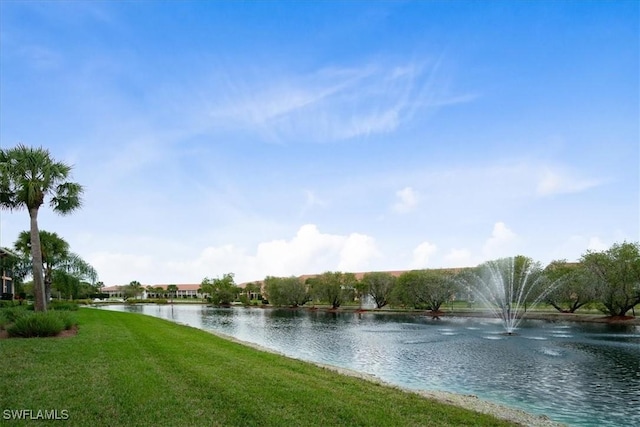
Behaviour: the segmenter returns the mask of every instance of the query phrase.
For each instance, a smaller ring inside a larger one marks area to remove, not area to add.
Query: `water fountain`
[[[539,264],[524,256],[517,256],[489,261],[477,267],[476,271],[468,275],[464,280],[467,286],[476,298],[497,318],[501,319],[505,332],[509,335],[513,334],[526,314],[527,310],[533,308],[550,292],[554,289],[555,285],[547,282],[542,273],[542,269]]]

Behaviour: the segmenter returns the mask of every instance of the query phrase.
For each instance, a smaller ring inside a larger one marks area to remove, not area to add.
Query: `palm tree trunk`
[[[29,209],[30,221],[30,230],[31,246],[32,262],[33,286],[35,301],[35,311],[46,311],[47,307],[47,303],[45,291],[44,280],[41,245],[37,221],[38,209],[36,208]]]

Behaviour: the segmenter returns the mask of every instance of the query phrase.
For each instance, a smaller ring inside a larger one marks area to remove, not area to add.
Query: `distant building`
[[[0,282],[0,293],[2,296],[9,295],[12,300],[15,296],[15,290],[12,278],[10,276],[10,272],[3,268],[0,272],[1,279]],[[5,248],[0,247],[0,258],[5,258],[11,256],[17,257],[17,255]]]
[[[159,285],[142,285],[142,293],[136,298],[140,299],[172,297],[178,299],[197,298],[201,299],[206,298],[208,294],[200,292],[201,284],[177,284],[177,290],[174,295],[169,293],[167,284],[163,284]],[[109,298],[121,298],[125,297],[125,293],[124,289],[126,285],[120,286],[111,286],[102,288],[102,293],[109,295]]]

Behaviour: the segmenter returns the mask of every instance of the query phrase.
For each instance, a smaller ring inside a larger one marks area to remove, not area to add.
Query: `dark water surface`
[[[544,414],[557,421],[571,425],[592,426],[640,426],[640,327],[636,326],[530,320],[523,321],[514,336],[504,336],[501,324],[491,319],[448,317],[435,320],[425,316],[366,313],[330,313],[322,311],[236,308],[223,309],[194,305],[121,305],[104,307],[113,310],[142,313],[225,334],[278,351],[292,357],[346,368],[374,375],[387,382],[411,389],[434,390],[476,395],[484,399],[522,409],[530,413]]]

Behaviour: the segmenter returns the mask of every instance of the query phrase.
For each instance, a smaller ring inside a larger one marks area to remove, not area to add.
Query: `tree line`
[[[472,268],[450,269],[427,269],[407,271],[395,276],[387,272],[372,272],[364,274],[359,281],[354,273],[329,271],[305,280],[295,276],[285,277],[267,276],[262,283],[250,283],[243,289],[234,285],[232,273],[218,279],[204,278],[201,291],[210,294],[210,302],[219,305],[227,305],[239,300],[247,304],[250,294],[258,294],[272,306],[299,307],[309,303],[325,304],[336,310],[344,304],[361,303],[367,299],[378,309],[388,306],[427,310],[438,312],[444,304],[458,299],[471,303],[475,301],[473,285],[483,275],[487,265],[501,260],[493,260]],[[531,304],[535,302],[546,303],[561,312],[572,313],[586,306],[593,307],[610,316],[624,316],[640,303],[640,247],[638,243],[623,242],[615,244],[605,251],[586,251],[577,263],[571,263],[564,260],[554,260],[545,267],[531,258],[520,255],[513,258],[510,271],[502,272],[508,282],[507,303]],[[520,288],[525,286],[525,292],[520,292]]]

